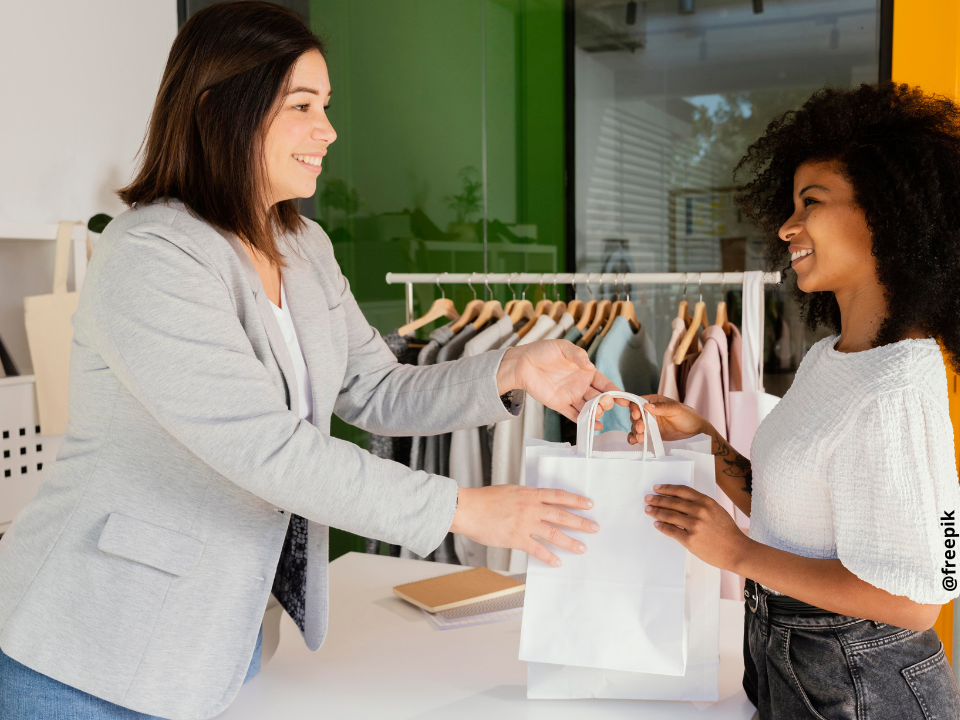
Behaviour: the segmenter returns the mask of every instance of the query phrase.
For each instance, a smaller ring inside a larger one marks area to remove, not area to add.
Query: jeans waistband
[[[745,598],[751,610],[756,613],[761,594],[763,595],[768,612],[772,615],[812,616],[827,615],[833,615],[834,613],[785,595],[775,595],[754,581],[746,578],[745,585]]]

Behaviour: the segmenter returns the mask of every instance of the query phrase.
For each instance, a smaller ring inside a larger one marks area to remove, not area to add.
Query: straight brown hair
[[[324,53],[324,44],[292,10],[261,0],[239,0],[211,5],[192,16],[178,32],[169,55],[140,156],[140,170],[131,184],[117,192],[122,201],[129,206],[179,198],[191,212],[218,228],[235,234],[279,267],[286,266],[275,241],[275,232],[296,233],[305,226],[296,206],[290,199],[266,208],[266,174],[263,149],[266,131],[278,110],[294,64],[301,55],[313,49]]]

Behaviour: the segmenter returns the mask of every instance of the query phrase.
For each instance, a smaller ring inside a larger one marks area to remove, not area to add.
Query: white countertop
[[[418,610],[392,595],[392,586],[464,569],[458,566],[351,553],[330,564],[330,615],[328,637],[319,652],[309,652],[289,615],[282,616],[279,648],[258,676],[243,686],[232,705],[218,717],[222,720],[263,720],[267,718],[333,718],[354,720],[409,719],[546,720],[626,718],[749,720],[756,711],[741,688],[743,603],[721,600],[720,671],[720,702],[714,703],[583,700],[550,701],[526,699],[526,665],[518,659],[520,620],[437,631]]]

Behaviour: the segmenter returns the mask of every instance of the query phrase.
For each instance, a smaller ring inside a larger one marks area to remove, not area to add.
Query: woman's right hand
[[[679,402],[660,395],[647,395],[642,398],[647,401],[644,408],[656,417],[662,439],[668,441],[685,439],[703,432],[707,425],[706,421],[693,409]],[[627,439],[630,444],[642,443],[644,439],[644,421],[639,407],[635,404],[630,404],[630,410],[633,428]]]
[[[599,525],[566,509],[587,510],[593,507],[593,502],[579,495],[558,489],[543,489],[513,485],[499,485],[480,488],[459,488],[458,505],[450,530],[487,546],[511,548],[522,551],[551,566],[558,567],[562,562],[540,542],[546,541],[577,554],[586,553],[586,545],[562,532],[559,528],[568,528],[590,533],[599,532]]]

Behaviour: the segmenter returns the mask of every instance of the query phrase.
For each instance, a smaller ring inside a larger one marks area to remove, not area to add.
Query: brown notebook
[[[478,568],[393,587],[394,593],[401,598],[429,612],[434,613],[519,592],[525,588],[523,583],[485,568]]]

